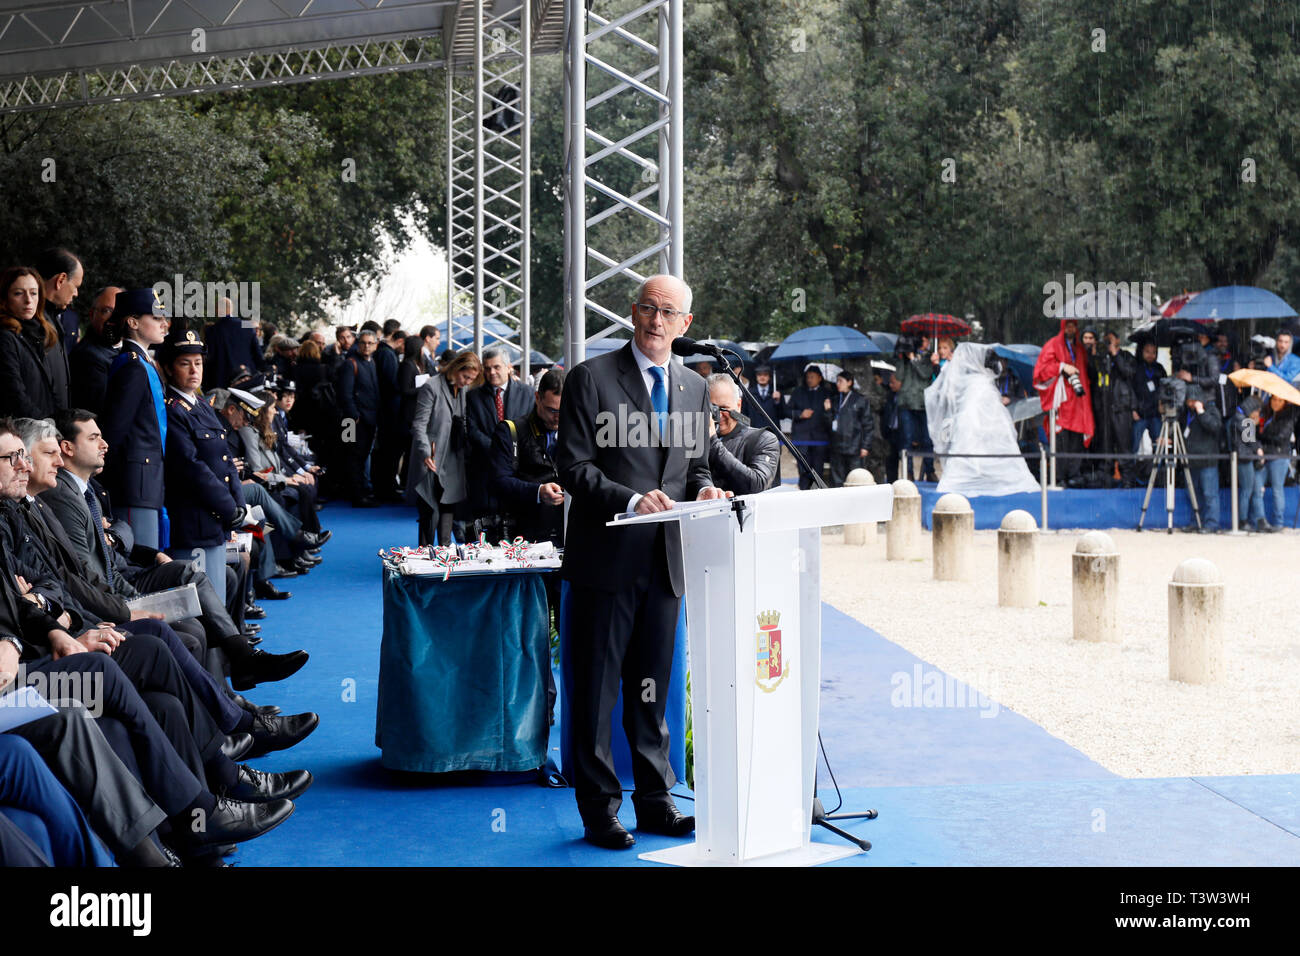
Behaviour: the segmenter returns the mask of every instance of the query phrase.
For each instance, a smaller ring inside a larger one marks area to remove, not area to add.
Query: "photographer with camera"
[[[874,423],[868,399],[854,388],[854,375],[845,369],[837,374],[837,396],[826,403],[827,414],[831,416],[832,433],[830,451],[831,487],[842,487],[850,471],[856,468],[865,468],[874,435]]]
[[[1280,529],[1284,524],[1285,506],[1284,486],[1288,475],[1293,454],[1292,443],[1300,408],[1275,396],[1270,396],[1267,404],[1261,407],[1259,427],[1257,433],[1265,455],[1286,457],[1272,458],[1265,463],[1264,475],[1273,493],[1274,524]],[[1255,487],[1255,494],[1259,501],[1257,510],[1263,515],[1264,509],[1263,495],[1264,483],[1259,481]]]
[[[780,442],[769,429],[752,427],[746,416],[741,413],[741,395],[734,381],[726,373],[713,373],[707,379],[714,426],[710,436],[709,467],[715,485],[738,496],[760,492],[779,483],[778,473]]]
[[[1279,530],[1266,521],[1263,511],[1263,485],[1265,478],[1264,449],[1259,439],[1259,425],[1262,403],[1258,397],[1250,395],[1241,401],[1229,422],[1228,436],[1231,447],[1237,454],[1237,465],[1239,530],[1246,531],[1272,532]],[[1258,496],[1254,493],[1257,482],[1260,487]]]
[[[1099,355],[1093,358],[1092,399],[1097,436],[1094,446],[1103,453],[1126,454],[1131,450],[1132,428],[1132,416],[1136,406],[1131,380],[1136,368],[1134,357],[1121,349],[1119,334],[1109,328],[1104,334],[1104,343]],[[1136,483],[1134,476],[1134,461],[1130,458],[1117,459],[1121,481],[1124,487],[1133,487]],[[1097,479],[1102,487],[1111,487],[1116,461],[1104,461]]]
[[[926,419],[924,393],[938,372],[938,360],[929,350],[929,340],[922,335],[919,342],[908,335],[899,335],[895,345],[897,369],[891,376],[889,387],[896,393],[899,437],[901,448],[926,452],[933,450]],[[933,458],[926,458],[923,463],[922,480],[935,480]],[[915,472],[900,477],[912,479]]]
[[[1212,401],[1218,404],[1220,400],[1217,387],[1219,383],[1218,373],[1211,367],[1210,356],[1197,340],[1180,341],[1171,347],[1171,363],[1174,375],[1188,385],[1197,385],[1202,391],[1206,401]]]
[[[1033,383],[1038,392],[1044,413],[1056,409],[1057,452],[1066,454],[1082,452],[1091,443],[1095,429],[1091,403],[1090,382],[1087,354],[1080,341],[1077,320],[1067,318],[1060,321],[1060,333],[1046,342],[1038,356],[1033,373]],[[1062,459],[1058,469],[1068,487],[1083,487],[1080,458],[1067,457]]]
[[[1189,386],[1177,377],[1165,377],[1158,388],[1160,413],[1176,421],[1179,417],[1188,454],[1188,464],[1200,499],[1201,533],[1214,533],[1220,530],[1219,495],[1219,469],[1216,457],[1219,451],[1222,428],[1222,417],[1215,403],[1205,401],[1205,395],[1198,385]]]
[[[1140,359],[1131,375],[1131,386],[1135,407],[1132,413],[1131,451],[1134,455],[1141,451],[1141,440],[1144,433],[1148,434],[1154,448],[1160,432],[1160,415],[1157,405],[1157,392],[1160,382],[1168,376],[1166,370],[1157,360],[1157,347],[1154,341],[1145,340],[1140,343]],[[1136,463],[1135,473],[1142,482],[1146,482],[1151,466],[1146,461]]]

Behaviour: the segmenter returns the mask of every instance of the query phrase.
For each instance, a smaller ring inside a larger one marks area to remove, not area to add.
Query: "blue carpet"
[[[1300,864],[1300,776],[1155,780],[1121,780],[1024,717],[995,705],[831,606],[824,606],[823,735],[848,810],[876,807],[879,820],[850,822],[844,827],[873,841],[874,849],[842,865],[1143,864]],[[255,761],[260,770],[308,768],[316,777],[291,818],[276,831],[242,846],[232,860],[241,866],[641,865],[635,853],[612,853],[585,845],[571,791],[539,787],[531,775],[395,775],[381,767],[373,736],[382,621],[378,548],[414,543],[415,521],[408,509],[357,511],[334,504],[321,514],[334,535],[322,565],[308,576],[276,582],[295,594],[288,602],[265,602],[264,649],[278,652],[302,646],[313,655],[303,670],[286,682],[256,688],[250,699],[283,706],[285,714],[314,709],[322,716],[319,730],[295,749]],[[638,852],[673,845],[667,837],[639,836]],[[822,767],[822,794],[829,808],[836,798]],[[628,800],[620,817],[630,829],[635,820]],[[558,734],[552,732],[551,755],[558,758]],[[818,830],[815,841],[836,842]]]

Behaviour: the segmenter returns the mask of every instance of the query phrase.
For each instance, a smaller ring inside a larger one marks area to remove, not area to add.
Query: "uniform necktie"
[[[496,413],[498,422],[503,421],[504,417],[503,389],[499,388],[495,388],[495,401]]]
[[[548,456],[551,456],[556,434],[555,432],[546,432],[546,451]]]
[[[111,586],[113,579],[113,570],[111,557],[108,551],[102,521],[102,513],[98,505],[95,494],[91,488],[87,487],[85,491],[84,496],[90,512],[95,531],[96,539],[101,556],[105,564],[107,581]]]
[[[666,429],[668,402],[664,379],[665,372],[660,366],[653,366],[649,369],[655,380],[651,393],[652,406],[657,420],[660,437],[663,437]]]

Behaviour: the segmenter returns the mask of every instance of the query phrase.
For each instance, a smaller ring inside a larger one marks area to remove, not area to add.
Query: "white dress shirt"
[[[655,376],[649,370],[657,365],[654,361],[642,353],[633,339],[631,346],[634,358],[646,388],[647,396],[651,398],[651,404],[653,408],[653,390],[655,382]],[[666,397],[669,384],[669,360],[656,366],[663,370],[663,379]],[[635,513],[636,505],[643,495],[636,492],[629,500],[626,510],[627,515]]]

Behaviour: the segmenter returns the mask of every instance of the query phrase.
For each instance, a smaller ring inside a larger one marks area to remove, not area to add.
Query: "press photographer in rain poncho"
[[[989,364],[1002,361],[989,346],[961,343],[936,379],[925,391],[925,403],[931,438],[936,453],[953,455],[968,454],[1008,454],[1010,458],[947,458],[937,488],[940,493],[957,492],[967,496],[1007,494],[1038,491],[1039,487],[1021,458],[1014,425],[995,384],[998,370]]]

